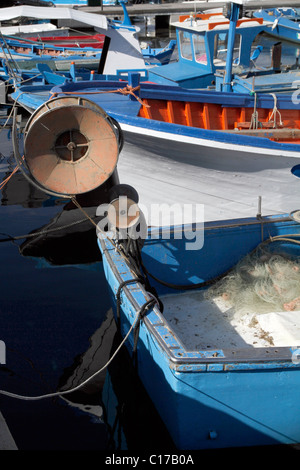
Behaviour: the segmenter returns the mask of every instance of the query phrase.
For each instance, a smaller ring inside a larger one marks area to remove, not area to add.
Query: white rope
[[[249,128],[252,129],[257,129],[258,127],[258,120],[257,103],[257,95],[258,94],[254,93],[254,110],[251,117],[250,126]]]
[[[14,100],[14,102],[11,109],[9,114],[5,122],[1,127],[0,125],[0,134],[6,126],[13,113],[16,106],[18,106],[17,100]]]
[[[127,339],[138,320],[140,314],[140,310],[137,314],[135,319],[126,335],[116,350],[111,357],[104,366],[93,374],[93,375],[77,386],[71,389],[59,392],[55,392],[43,395],[37,396],[25,396],[12,393],[4,390],[0,390],[0,394],[10,397],[22,400],[29,401],[42,400],[40,399],[51,398],[61,396],[72,393],[76,391],[85,385],[90,381],[97,375],[103,371],[111,362],[117,354]]]
[[[272,113],[269,119],[269,121],[270,123],[273,116],[273,128],[277,127],[276,124],[276,117],[278,114],[279,118],[279,125],[282,126],[283,126],[282,117],[281,119],[281,114],[278,109],[277,106],[277,96],[273,93],[270,93],[272,97],[273,95],[274,101],[274,105]]]

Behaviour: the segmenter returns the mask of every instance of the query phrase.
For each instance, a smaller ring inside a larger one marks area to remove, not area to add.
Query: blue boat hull
[[[299,193],[299,184],[290,172],[291,168],[299,162],[299,143],[271,140],[267,138],[258,137],[161,121],[137,116],[142,105],[130,94],[126,95],[117,92],[118,88],[126,90],[127,82],[103,80],[66,84],[60,87],[44,86],[22,86],[11,96],[31,112],[35,110],[56,93],[58,98],[70,93],[87,98],[100,106],[119,123],[124,135],[124,145],[118,166],[118,171],[121,179],[135,186],[148,210],[153,202],[161,202],[163,193],[164,200],[170,203],[198,202],[200,193],[209,221],[224,218],[252,216],[256,210],[258,196],[262,196],[264,211],[270,214],[285,212],[293,209]],[[174,99],[180,102],[199,102],[253,109],[253,97],[243,94],[208,91],[183,90],[178,87],[167,87],[140,82],[140,96],[142,100]],[[292,103],[289,96],[281,95],[277,103],[279,111],[299,109],[299,105]],[[258,97],[258,105],[272,109],[275,99],[268,93]],[[150,225],[157,224],[155,219]],[[157,174],[158,178],[153,178],[153,174]]]
[[[127,348],[136,363],[138,374],[167,427],[177,448],[185,450],[223,448],[246,446],[262,446],[276,444],[294,444],[300,442],[300,410],[299,403],[300,367],[299,361],[292,361],[292,354],[296,347],[236,348],[231,345],[223,348],[195,350],[187,348],[156,305],[149,310],[140,323],[136,353],[134,353],[134,338],[132,332],[126,342]],[[150,231],[142,252],[142,256],[150,272],[177,285],[187,284],[189,279],[206,280],[223,272],[261,242],[262,224],[258,219],[240,219],[208,223],[205,227],[204,247],[197,251],[184,251],[181,239],[165,240],[156,233],[157,239],[151,236],[155,233]],[[102,254],[105,273],[109,287],[116,318],[120,323],[121,334],[125,337],[136,318],[137,313],[150,297],[140,282],[133,282],[135,275],[128,265],[107,239],[99,235],[99,246]],[[287,216],[264,218],[264,230],[265,235],[285,235],[289,233],[300,234],[300,227]],[[173,290],[152,280],[160,298]],[[118,311],[116,294],[121,283],[130,279],[132,283],[122,287]],[[288,243],[284,248],[294,251]],[[199,331],[204,326],[199,323]],[[189,310],[184,314],[189,317]]]
[[[27,109],[32,111],[52,97],[71,94],[86,97],[101,107],[110,115],[118,121],[123,131],[134,137],[141,136],[155,140],[164,139],[171,145],[175,141],[185,145],[189,155],[189,146],[197,145],[206,153],[208,148],[212,148],[224,151],[229,150],[238,155],[253,152],[262,157],[267,156],[284,158],[288,165],[296,164],[299,152],[299,145],[295,143],[267,139],[261,137],[244,135],[237,133],[222,131],[166,122],[154,119],[146,119],[138,116],[141,105],[132,95],[123,95],[118,92],[119,88],[125,88],[127,83],[123,82],[121,87],[119,82],[110,79],[72,83],[66,83],[61,86],[51,87],[22,86],[14,92],[11,96]],[[142,100],[161,100],[172,99],[183,103],[187,102],[209,103],[220,104],[224,107],[254,108],[254,98],[244,93],[229,93],[201,90],[188,90],[178,87],[150,84],[143,81],[141,85],[140,96]],[[299,109],[299,102],[292,102],[290,95],[279,95],[277,99],[278,110],[294,110]],[[257,98],[257,109],[272,108],[275,104],[273,95],[263,94]]]
[[[278,39],[291,41],[299,44],[300,40],[299,27],[298,23],[287,16],[280,11],[274,8],[275,9],[262,10],[254,13],[254,17],[263,18],[264,20],[273,22],[273,27],[267,32],[271,35],[278,38]]]

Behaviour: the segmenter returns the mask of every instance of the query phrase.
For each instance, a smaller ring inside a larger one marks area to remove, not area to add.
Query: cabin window
[[[227,52],[228,34],[226,33],[220,33],[216,34],[214,44],[214,65],[219,66],[224,66],[226,63]],[[241,34],[236,34],[235,36],[233,56],[233,64],[239,65],[240,60],[241,40]]]
[[[193,53],[191,40],[191,36],[189,32],[181,31],[179,31],[179,37],[181,56],[184,58],[189,60],[193,60]]]
[[[291,43],[283,41],[282,42],[278,41],[278,38],[272,38],[266,33],[259,33],[256,37],[251,46],[250,67],[263,68],[280,68],[286,66],[295,66],[298,70],[300,59],[300,47],[296,44],[292,45]]]
[[[196,62],[200,63],[204,65],[207,65],[207,57],[204,36],[198,34],[194,34],[192,35],[193,41],[194,53]]]

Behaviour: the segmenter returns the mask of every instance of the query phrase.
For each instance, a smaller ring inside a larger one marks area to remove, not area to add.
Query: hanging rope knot
[[[127,84],[124,88],[116,90],[118,91],[116,92],[122,93],[120,94],[126,95],[130,94],[135,97],[136,100],[141,104],[146,107],[150,107],[149,105],[145,104],[141,98],[134,93],[135,91],[140,90],[140,85],[133,87],[131,85]]]
[[[116,90],[119,92],[123,94],[131,94],[136,97],[136,94],[135,96],[134,91],[136,91],[140,89],[140,86],[132,87],[132,85],[127,84],[124,88]]]
[[[251,118],[250,125],[250,129],[258,129],[258,127],[262,128],[262,124],[259,120],[258,118],[257,105],[257,95],[255,91],[254,93],[254,109]]]
[[[273,128],[276,128],[277,126],[276,118],[278,117],[279,119],[279,126],[282,127],[283,127],[283,123],[282,121],[281,114],[278,109],[277,106],[277,97],[274,93],[270,93],[274,100],[274,105],[273,110],[270,116],[269,121],[270,123],[273,117]]]
[[[110,93],[119,93],[125,95],[126,95],[130,94],[136,98],[136,100],[146,107],[150,107],[150,106],[144,103],[143,100],[138,97],[134,92],[140,89],[140,86],[132,87],[133,86],[127,84],[124,88],[120,88],[115,90],[92,91],[90,92],[86,91],[68,92],[66,91],[56,92],[51,95],[49,99],[50,100],[59,95],[77,95],[75,96],[81,95],[79,96],[86,95],[92,95]]]

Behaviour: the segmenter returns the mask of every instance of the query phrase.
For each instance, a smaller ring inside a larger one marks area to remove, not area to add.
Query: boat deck
[[[238,85],[242,85],[245,90],[241,89],[241,93],[246,91],[259,93],[263,92],[270,93],[281,92],[285,91],[287,92],[291,89],[291,85],[296,85],[295,83],[299,78],[299,71],[294,72],[279,73],[268,75],[254,76],[256,77],[251,76],[247,78],[239,77],[238,80]],[[296,99],[298,96],[297,89],[295,89],[297,94]]]
[[[242,315],[233,311],[225,301],[218,299],[214,301],[206,300],[202,291],[198,290],[181,294],[169,294],[161,297],[164,307],[164,316],[175,333],[186,349],[191,351],[226,348],[258,348],[300,346],[300,311],[273,312],[261,314],[246,313]]]

